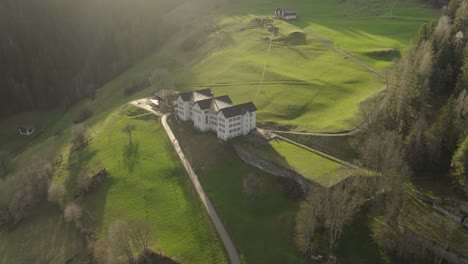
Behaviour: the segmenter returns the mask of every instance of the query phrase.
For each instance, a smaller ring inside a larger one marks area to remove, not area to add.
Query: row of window
[[[240,126],[241,122],[235,122],[237,123],[230,124],[229,127],[232,128],[230,127],[235,127]]]
[[[241,130],[240,128],[237,128],[229,130],[229,133],[232,134],[233,132],[237,132]]]

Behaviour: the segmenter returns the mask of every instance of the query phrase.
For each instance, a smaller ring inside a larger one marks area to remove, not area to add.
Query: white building
[[[297,14],[295,11],[283,8],[277,8],[275,11],[275,17],[278,18],[288,20],[295,19],[297,18]]]
[[[225,141],[229,139],[242,135],[246,135],[252,130],[256,128],[256,106],[251,102],[236,105],[232,105],[232,101],[227,95],[215,97],[210,89],[203,89],[192,92],[180,93],[177,98],[176,102],[177,108],[177,114],[180,119],[184,121],[193,121],[195,128],[201,131],[212,131],[216,133],[217,137]]]

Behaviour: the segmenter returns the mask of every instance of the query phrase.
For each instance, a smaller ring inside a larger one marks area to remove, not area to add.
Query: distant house
[[[229,139],[242,135],[246,135],[252,130],[256,129],[256,113],[257,109],[252,102],[235,105],[232,104],[232,100],[227,95],[215,97],[210,89],[203,89],[192,92],[180,93],[177,98],[176,102],[177,108],[177,116],[184,121],[193,121],[195,128],[203,132],[208,131],[212,131],[216,133],[217,137],[225,141]]]
[[[19,127],[18,130],[19,134],[22,135],[30,136],[30,135],[34,134],[35,130],[34,128],[30,127],[27,128],[23,127]]]
[[[165,103],[168,104],[176,99],[177,95],[175,91],[171,89],[160,89],[162,90],[158,90],[155,94],[155,97],[156,99]]]
[[[275,17],[278,18],[287,20],[296,19],[297,17],[297,15],[296,11],[291,10],[284,8],[277,8],[275,11]]]

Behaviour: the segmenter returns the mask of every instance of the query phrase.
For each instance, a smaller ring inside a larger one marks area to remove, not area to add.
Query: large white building
[[[251,102],[235,105],[233,105],[231,99],[227,95],[215,97],[210,89],[204,89],[191,92],[181,93],[177,95],[176,106],[178,118],[184,121],[193,121],[195,128],[201,131],[212,131],[216,133],[217,137],[225,141],[229,139],[242,135],[246,135],[252,130],[256,129],[256,106]]]

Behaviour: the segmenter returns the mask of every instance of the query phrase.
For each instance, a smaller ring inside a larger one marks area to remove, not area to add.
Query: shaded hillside
[[[445,10],[438,22],[427,23],[421,29],[413,46],[408,52],[396,65],[393,72],[387,78],[388,88],[382,96],[369,108],[365,112],[365,117],[369,126],[369,133],[379,133],[384,130],[391,130],[397,132],[405,142],[407,161],[415,174],[430,172],[441,175],[445,175],[457,169],[452,167],[452,158],[457,150],[459,144],[465,137],[468,125],[468,0],[452,0]],[[461,179],[454,177],[455,182],[467,188],[467,179]],[[458,171],[463,175],[467,173]]]
[[[155,49],[176,31],[187,26],[188,21],[193,21],[197,15],[216,8],[221,4],[217,1],[205,0],[195,3],[185,0],[162,0],[158,1],[140,0],[133,1],[123,0],[85,1],[27,0],[8,0],[0,2],[0,31],[2,35],[0,42],[0,116],[15,112],[29,110],[50,109],[56,106],[67,106],[84,97],[93,97],[96,89],[117,76],[139,59]],[[129,82],[128,86],[136,85]]]

